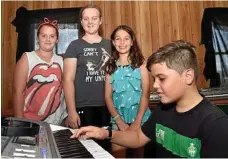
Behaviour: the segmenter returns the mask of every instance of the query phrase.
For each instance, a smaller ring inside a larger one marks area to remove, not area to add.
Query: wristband
[[[111,127],[107,126],[102,127],[106,130],[108,130],[108,135],[107,139],[111,139],[112,137],[112,131]]]
[[[114,121],[121,116],[118,114],[114,117],[113,118]]]

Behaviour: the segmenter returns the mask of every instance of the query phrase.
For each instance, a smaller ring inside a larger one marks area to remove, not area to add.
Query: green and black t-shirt
[[[160,104],[153,114],[148,120],[142,127],[142,130],[145,135],[153,141],[156,141],[156,157],[163,158],[184,157],[188,158],[213,157],[228,157],[228,118],[220,109],[212,105],[205,97],[199,104],[192,109],[186,112],[182,113],[178,113],[175,108],[175,103],[169,104]]]

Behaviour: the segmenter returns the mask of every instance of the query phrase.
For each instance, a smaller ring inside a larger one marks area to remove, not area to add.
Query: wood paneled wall
[[[204,8],[211,7],[228,7],[228,1],[152,1],[1,1],[2,7],[2,25],[1,30],[2,46],[1,50],[2,64],[2,68],[1,72],[2,78],[1,102],[2,114],[12,114],[12,94],[13,76],[15,65],[17,42],[17,35],[15,27],[10,22],[15,18],[17,9],[22,6],[26,7],[29,10],[53,8],[59,8],[80,7],[90,3],[94,3],[101,7],[103,14],[103,20],[102,31],[104,37],[109,38],[111,33],[114,28],[121,24],[126,24],[133,28],[136,34],[143,53],[146,58],[151,55],[151,53],[163,45],[173,40],[184,39],[193,43],[197,48],[201,74],[198,83],[199,88],[203,88],[208,87],[208,83],[204,78],[203,74],[204,64],[204,46],[200,45],[201,33],[201,22]]]

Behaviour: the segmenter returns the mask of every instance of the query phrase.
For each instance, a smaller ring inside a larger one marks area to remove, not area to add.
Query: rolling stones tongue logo
[[[27,116],[35,120],[43,120],[49,115],[55,112],[58,107],[60,103],[61,96],[62,90],[62,75],[61,77],[62,71],[60,66],[58,63],[54,63],[51,65],[43,64],[39,64],[34,67],[30,74],[26,88],[25,95],[25,108],[24,112],[25,116]]]

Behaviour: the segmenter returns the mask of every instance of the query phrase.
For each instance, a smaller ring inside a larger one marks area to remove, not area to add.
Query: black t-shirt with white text
[[[107,62],[110,56],[111,50],[111,45],[110,40],[102,39],[100,43],[95,43],[91,44],[82,39],[78,39],[73,41],[72,41],[68,47],[65,54],[64,55],[64,59],[69,58],[76,58],[77,60],[77,65],[75,79],[75,101],[78,108],[89,106],[105,106],[104,93],[105,71],[104,72],[106,62]]]

